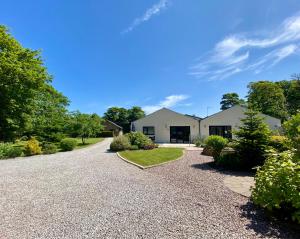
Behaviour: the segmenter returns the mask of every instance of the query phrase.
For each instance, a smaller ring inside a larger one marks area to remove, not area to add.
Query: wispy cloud
[[[146,22],[152,18],[153,16],[158,15],[161,11],[165,9],[169,6],[170,0],[161,0],[148,9],[146,11],[142,16],[135,19],[130,26],[121,32],[123,34],[130,32],[138,26],[144,22]]]
[[[165,97],[165,99],[157,104],[153,105],[144,106],[143,109],[146,113],[147,114],[149,114],[164,107],[169,108],[173,107],[177,105],[181,102],[189,98],[189,96],[181,94],[179,95],[172,95]]]
[[[300,13],[286,19],[278,28],[273,31],[270,31],[263,36],[257,37],[252,37],[258,33],[240,34],[236,34],[225,37],[223,40],[217,43],[212,51],[207,56],[202,58],[189,68],[189,74],[198,78],[202,78],[204,77],[211,80],[223,79],[243,71],[252,70],[256,73],[258,73],[264,69],[267,69],[277,64],[284,59],[295,53],[299,53],[300,29]],[[258,57],[261,50],[269,50],[269,52],[259,57]]]

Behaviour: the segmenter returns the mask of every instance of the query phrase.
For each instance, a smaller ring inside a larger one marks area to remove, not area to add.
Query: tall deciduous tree
[[[26,128],[29,118],[33,111],[33,104],[36,93],[39,90],[43,87],[45,83],[50,83],[51,78],[43,64],[39,51],[35,51],[22,47],[21,44],[14,39],[5,26],[0,25],[0,100],[1,104],[0,111],[0,138],[3,140],[13,139],[17,134],[21,134]]]
[[[235,105],[244,105],[245,103],[246,102],[242,99],[240,99],[238,94],[236,93],[227,93],[222,96],[222,99],[220,103],[221,105],[221,110],[225,110],[234,106]]]
[[[280,86],[283,90],[286,100],[286,105],[289,115],[293,115],[300,111],[300,75],[298,74],[294,74],[293,76],[292,74],[291,80],[285,80],[276,82],[276,84]]]
[[[67,106],[69,105],[69,101],[66,97],[49,85],[47,85],[37,92],[34,102],[33,113],[30,119],[31,126],[29,130],[28,129],[28,134],[32,135],[36,135],[41,137],[46,140],[53,141],[59,141],[61,138],[64,131],[65,123],[67,121],[68,115]]]
[[[273,82],[267,81],[260,81],[258,82],[250,83],[248,87],[249,88],[248,101],[249,106],[254,109],[268,115],[279,118],[283,120],[287,118],[286,101],[283,90],[280,86]]]
[[[77,137],[81,137],[83,145],[85,142],[86,138],[93,137],[95,136],[103,130],[102,121],[102,119],[96,114],[84,114],[77,111],[71,114],[71,117],[69,122],[68,131],[71,135]]]

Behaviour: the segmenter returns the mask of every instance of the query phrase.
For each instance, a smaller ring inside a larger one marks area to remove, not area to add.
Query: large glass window
[[[153,126],[145,126],[147,127],[143,127],[143,133],[146,135],[155,135],[155,131]]]
[[[217,135],[221,136],[225,138],[230,138],[231,140],[232,136],[232,131],[231,126],[209,126],[209,135]]]

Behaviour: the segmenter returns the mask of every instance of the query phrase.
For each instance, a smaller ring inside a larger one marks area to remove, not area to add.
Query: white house
[[[193,116],[181,114],[165,108],[163,108],[157,111],[131,123],[131,131],[140,131],[151,138],[158,143],[188,143],[193,141],[197,137],[205,138],[210,135],[218,135],[229,138],[232,137],[231,131],[239,128],[241,124],[241,119],[245,117],[244,112],[248,109],[241,106],[235,106],[207,117],[203,119]],[[267,115],[261,114],[265,121],[269,126],[271,130],[275,130],[281,127],[281,120]]]

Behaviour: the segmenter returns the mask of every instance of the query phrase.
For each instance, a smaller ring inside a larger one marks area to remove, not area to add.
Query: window
[[[209,135],[217,135],[221,136],[225,138],[232,138],[231,127],[232,126],[209,126]]]
[[[143,134],[147,135],[152,141],[155,141],[155,131],[153,126],[145,126],[147,127],[143,127]]]
[[[154,127],[152,126],[145,126],[147,127],[143,127],[143,133],[146,135],[154,135],[155,134]]]

